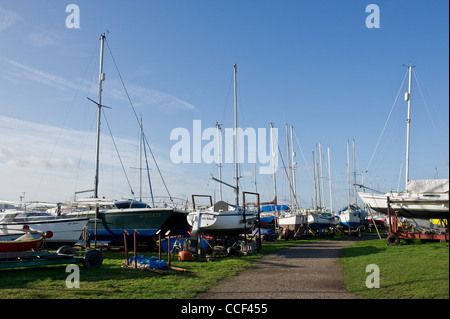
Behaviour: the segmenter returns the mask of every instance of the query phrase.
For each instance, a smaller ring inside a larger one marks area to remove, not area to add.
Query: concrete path
[[[246,298],[257,299],[354,299],[358,297],[347,292],[341,279],[342,275],[337,264],[337,257],[340,249],[355,242],[354,240],[336,240],[307,242],[263,257],[250,268],[233,277],[225,279],[209,291],[198,295],[198,299],[242,299]]]

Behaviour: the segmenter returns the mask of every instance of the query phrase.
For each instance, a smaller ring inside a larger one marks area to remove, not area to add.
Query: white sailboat
[[[57,247],[64,245],[73,245],[80,239],[83,229],[87,225],[89,218],[85,217],[58,216],[47,212],[31,209],[15,208],[13,209],[7,209],[0,213],[0,235],[18,234],[25,229],[27,229],[40,233],[50,233],[53,235],[45,240],[48,246]]]
[[[229,235],[233,234],[238,235],[252,229],[257,219],[257,214],[254,212],[246,210],[239,206],[239,183],[238,161],[237,152],[238,148],[237,129],[237,84],[236,79],[237,67],[235,63],[234,68],[234,107],[235,117],[234,121],[235,137],[235,187],[220,180],[213,179],[234,189],[235,193],[235,205],[232,205],[225,202],[221,201],[210,207],[203,209],[198,209],[188,214],[187,219],[188,223],[196,230],[200,230],[205,233],[219,235]]]
[[[397,192],[391,191],[385,194],[378,194],[357,192],[361,199],[371,208],[376,211],[384,214],[388,214],[388,198],[391,209],[396,212],[398,216],[402,217],[424,219],[449,219],[449,180],[445,179],[409,180],[409,160],[411,107],[411,79],[412,67],[410,64],[409,69],[409,86],[408,91],[405,95],[405,99],[408,103],[407,130],[406,170],[406,190],[403,192]]]
[[[349,167],[350,165],[349,146],[349,142],[347,139],[347,169],[348,191],[348,204],[347,208],[343,209],[338,213],[339,221],[342,225],[349,227],[355,227],[361,224],[361,221],[365,218],[362,218],[360,210],[356,203],[356,193],[355,196],[355,204],[351,206],[350,199],[350,187],[351,189],[350,180],[350,171]],[[356,164],[355,157],[355,140],[353,140],[353,152],[354,174],[354,183],[356,186],[356,168],[355,162]]]

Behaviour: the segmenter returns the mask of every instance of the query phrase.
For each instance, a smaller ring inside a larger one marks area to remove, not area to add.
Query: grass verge
[[[339,262],[344,275],[343,279],[347,286],[348,291],[365,299],[449,299],[449,244],[436,242],[417,240],[402,240],[402,244],[397,246],[387,246],[385,240],[370,240],[368,241],[361,241],[351,246],[345,247],[341,252]],[[366,272],[366,267],[371,264],[379,266],[380,278],[380,287],[368,289],[366,285],[366,279],[373,271]]]
[[[181,299],[194,298],[198,293],[206,291],[216,284],[219,280],[234,275],[250,266],[264,255],[300,243],[295,241],[279,241],[272,243],[263,243],[263,247],[260,252],[246,256],[219,258],[213,261],[205,262],[198,261],[184,262],[172,259],[172,265],[186,269],[189,272],[170,271],[163,275],[150,272],[125,268],[121,266],[121,262],[125,260],[125,252],[103,252],[104,260],[103,264],[99,269],[87,270],[80,264],[80,288],[66,288],[66,279],[70,273],[66,271],[66,265],[60,265],[39,267],[8,269],[0,269],[0,299],[92,299]],[[145,253],[145,256],[150,257],[158,253]],[[162,258],[167,260],[167,254],[163,254]]]

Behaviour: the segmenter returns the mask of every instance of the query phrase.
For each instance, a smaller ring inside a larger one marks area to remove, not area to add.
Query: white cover
[[[449,191],[449,180],[447,179],[428,179],[426,180],[412,180],[408,181],[408,192],[415,193],[448,193]]]

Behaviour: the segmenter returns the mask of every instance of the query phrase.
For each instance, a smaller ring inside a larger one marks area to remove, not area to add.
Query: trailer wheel
[[[88,269],[95,269],[101,266],[103,261],[103,257],[101,251],[94,249],[90,250],[88,250],[83,258],[83,263],[85,268]]]
[[[390,246],[399,245],[400,243],[400,239],[398,235],[396,234],[392,234],[387,237],[387,245],[392,245]]]

